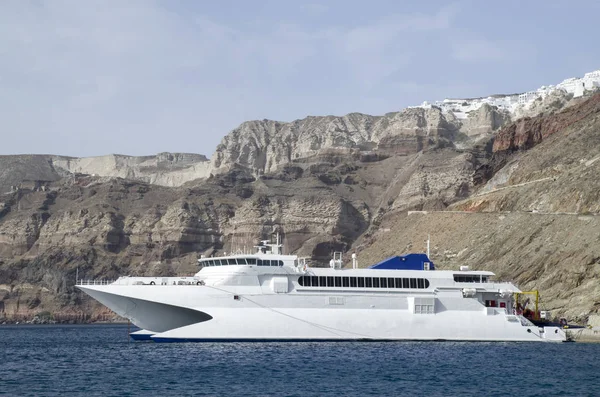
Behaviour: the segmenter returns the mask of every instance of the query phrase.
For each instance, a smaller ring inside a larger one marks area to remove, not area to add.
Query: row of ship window
[[[231,258],[227,259],[213,259],[200,262],[202,266],[215,266],[238,265],[247,265],[270,266],[283,266],[283,260],[263,260],[255,258]]]
[[[429,280],[421,278],[402,278],[380,277],[355,277],[333,276],[301,276],[298,280],[299,285],[305,287],[338,287],[361,288],[396,288],[425,289],[430,286]]]
[[[478,275],[469,275],[455,274],[454,277],[454,281],[457,282],[479,283],[487,283],[488,281],[488,276]]]

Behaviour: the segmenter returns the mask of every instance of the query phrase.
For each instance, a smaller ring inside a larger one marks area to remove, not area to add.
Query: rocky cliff
[[[361,261],[370,263],[391,254],[398,247],[404,251],[422,250],[428,234],[432,236],[433,242],[432,258],[439,268],[456,268],[465,263],[477,269],[488,269],[495,272],[500,279],[511,280],[524,289],[541,289],[543,308],[582,322],[600,320],[600,249],[598,243],[600,236],[600,182],[597,177],[600,170],[600,95],[596,95],[581,103],[558,113],[515,122],[499,132],[494,145],[494,152],[488,163],[482,162],[481,168],[488,168],[490,179],[481,181],[467,198],[453,203],[444,211],[411,212],[388,212],[372,235],[365,237],[357,244],[361,252]]]
[[[245,122],[224,138],[211,159],[212,171],[217,172],[229,169],[235,163],[259,173],[275,172],[282,165],[337,150],[346,153],[355,153],[375,151],[380,153],[398,155],[414,154],[424,150],[442,147],[452,146],[460,133],[467,137],[495,131],[511,119],[507,113],[486,105],[464,121],[460,121],[451,113],[444,113],[438,108],[409,108],[399,112],[389,113],[383,116],[372,116],[356,113],[340,117],[331,116],[323,117],[309,117],[289,123],[268,120]]]
[[[120,275],[194,274],[197,255],[247,250],[258,240],[276,231],[284,236],[285,251],[311,257],[315,265],[326,263],[333,251],[357,251],[364,266],[391,254],[423,250],[420,242],[430,233],[436,244],[433,258],[441,267],[454,268],[461,264],[489,269],[528,288],[539,287],[548,306],[558,314],[565,314],[583,321],[598,312],[597,265],[596,235],[598,151],[600,95],[559,112],[552,112],[506,125],[494,139],[494,131],[509,119],[495,108],[481,107],[468,122],[434,108],[416,108],[376,117],[354,113],[343,117],[311,117],[290,123],[256,121],[244,123],[226,137],[209,163],[201,156],[167,154],[146,158],[111,156],[93,160],[46,156],[3,156],[3,185],[20,185],[0,197],[0,313],[10,319],[29,318],[40,313],[51,313],[55,318],[98,319],[108,313],[74,290],[74,278],[114,278]],[[189,171],[190,179],[179,177],[160,187],[157,175],[183,175]],[[427,211],[423,217],[408,216],[406,210]],[[198,179],[200,169],[209,171]]]
[[[116,177],[140,181],[163,186],[180,186],[188,181],[209,177],[210,163],[204,155],[185,153],[168,153],[164,152],[153,156],[138,156],[110,155],[94,157],[80,158],[50,155],[18,155],[0,156],[0,193],[6,193],[17,189],[22,186],[28,187],[34,185],[41,189],[45,182],[54,181],[77,174],[85,174],[97,176]]]

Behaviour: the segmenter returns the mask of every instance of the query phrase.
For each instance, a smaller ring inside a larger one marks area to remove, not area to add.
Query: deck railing
[[[116,280],[96,279],[81,279],[76,281],[76,285],[83,285],[81,286],[90,285],[107,285],[111,284]]]
[[[204,285],[204,281],[199,280],[192,277],[122,277],[116,280],[104,279],[80,279],[76,281],[76,285],[84,286],[105,285],[113,284],[118,285],[196,285]]]

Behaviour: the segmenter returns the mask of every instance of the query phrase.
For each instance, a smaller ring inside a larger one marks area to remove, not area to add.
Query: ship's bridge
[[[275,244],[271,244],[268,240],[261,241],[259,245],[255,246],[257,252],[253,254],[242,254],[226,255],[219,257],[200,258],[198,261],[201,267],[228,266],[236,266],[243,265],[250,266],[266,266],[273,267],[294,266],[298,265],[297,256],[293,255],[283,255],[282,250],[283,246],[279,242],[279,235]]]
[[[295,256],[271,255],[260,256],[236,255],[237,256],[204,258],[198,260],[200,266],[204,267],[221,266],[244,265],[269,266],[276,266],[278,267],[286,265],[293,265]]]

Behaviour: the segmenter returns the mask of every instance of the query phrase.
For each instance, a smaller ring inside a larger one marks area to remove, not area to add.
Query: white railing
[[[107,285],[112,284],[115,280],[95,279],[90,279],[84,280],[86,279],[81,279],[76,281],[76,285],[83,285],[81,286],[90,285]]]
[[[193,277],[121,277],[116,280],[96,279],[81,279],[76,281],[76,285],[86,286],[103,285],[163,285],[167,285],[171,286],[175,285],[179,286],[188,285],[205,285],[204,281],[199,280]]]

